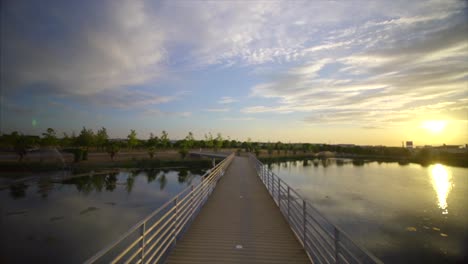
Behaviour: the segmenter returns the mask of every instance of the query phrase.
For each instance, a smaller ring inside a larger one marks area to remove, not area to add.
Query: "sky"
[[[80,131],[83,126],[94,129],[106,127],[111,137],[124,137],[134,128],[140,138],[147,138],[151,132],[158,136],[165,129],[173,139],[183,138],[191,130],[199,140],[208,132],[239,140],[297,142],[400,146],[402,141],[412,140],[417,145],[468,144],[468,7],[465,1],[176,1],[115,0],[53,1],[1,0],[0,27],[0,126],[2,134],[17,131],[27,134],[41,134],[50,126],[60,134]]]

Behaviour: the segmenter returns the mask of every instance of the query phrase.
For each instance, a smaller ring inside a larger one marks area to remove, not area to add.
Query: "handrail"
[[[303,247],[313,263],[375,263],[380,264],[384,263],[371,253],[356,243],[342,230],[338,227],[334,225],[296,191],[269,169],[254,156],[249,153],[249,158],[256,170],[259,177],[265,186],[283,215],[289,224],[293,232]]]
[[[214,189],[218,181],[224,174],[234,157],[234,153],[232,153],[217,165],[202,176],[203,180],[196,186],[192,184],[135,225],[112,243],[94,255],[85,262],[86,264],[97,263],[149,263],[154,259],[154,263],[162,262],[176,243],[187,229],[195,217],[203,206]]]

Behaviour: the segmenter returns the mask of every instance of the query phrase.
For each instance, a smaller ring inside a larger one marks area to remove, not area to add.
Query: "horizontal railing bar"
[[[139,242],[143,239],[143,236],[140,235],[133,243],[124,250],[115,258],[110,262],[112,263],[116,263],[118,261],[131,249]]]
[[[314,243],[315,242],[318,244],[317,249],[319,249],[321,253],[322,252],[326,253],[326,256],[323,257],[326,257],[328,259],[332,259],[334,262],[335,257],[334,256],[334,248],[330,248],[325,246],[317,237],[310,233],[306,237],[309,241],[310,242]]]
[[[141,252],[143,248],[141,247],[139,247],[139,249],[135,251],[136,252],[125,261],[125,264],[131,263],[132,260]]]
[[[318,253],[318,254],[322,260],[321,262],[327,263],[331,263],[328,260],[328,258],[322,254],[322,250],[316,245],[316,243],[320,244],[319,242],[310,240],[306,235],[306,246],[313,247],[314,250],[311,251],[315,252]]]
[[[343,252],[353,259],[356,263],[360,263],[360,262],[357,257],[344,246],[343,246],[340,241],[339,243],[340,247],[340,253],[344,253]],[[343,255],[344,257],[344,254]]]
[[[173,238],[174,228],[174,227],[176,224],[176,222],[172,222],[168,227],[158,238],[155,242],[153,242],[151,246],[149,246],[145,253],[144,258],[152,252],[152,258],[153,256],[158,254],[161,253],[159,250],[164,243],[168,241],[166,240],[169,238]],[[159,246],[156,250],[155,248],[158,244]],[[153,251],[154,248],[155,250]]]
[[[152,225],[152,226],[145,231],[145,235],[149,233],[156,227],[163,222],[163,220],[167,218],[175,209],[175,207],[173,207],[171,208],[153,224]]]
[[[145,245],[147,245],[163,230],[164,230],[169,223],[173,223],[174,222],[170,222],[176,217],[176,214],[173,214],[168,220],[164,222],[165,223],[155,231],[146,242]]]
[[[334,246],[329,242],[333,241],[333,238],[327,238],[323,237],[323,235],[318,231],[309,223],[310,224],[306,226],[307,231],[309,231],[310,235],[311,233],[313,237],[316,237],[315,233],[316,235],[317,233],[321,240],[325,241],[325,242],[329,249],[333,252],[334,248]],[[313,231],[308,227],[312,227],[314,229]]]

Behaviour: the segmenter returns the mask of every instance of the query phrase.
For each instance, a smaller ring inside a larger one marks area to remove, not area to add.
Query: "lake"
[[[205,170],[170,169],[172,170],[126,171],[104,175],[90,176],[74,178],[62,183],[53,183],[44,178],[23,184],[18,184],[8,189],[0,190],[0,263],[81,263],[116,239],[140,220],[188,186],[199,183]]]
[[[435,164],[425,167],[418,164],[405,164],[352,161],[347,159],[328,159],[326,160],[305,160],[268,163],[272,170],[293,188],[297,190],[333,223],[337,225],[350,235],[352,239],[369,250],[386,263],[455,263],[468,260],[468,169]]]

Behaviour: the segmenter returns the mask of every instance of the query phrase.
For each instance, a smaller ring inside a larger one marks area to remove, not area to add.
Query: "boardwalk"
[[[192,224],[187,232],[177,244],[175,248],[169,256],[166,262],[170,264],[177,263],[310,263],[306,253],[293,234],[288,224],[281,214],[265,187],[258,177],[253,167],[245,157],[235,157],[227,172],[218,184],[212,195]]]

